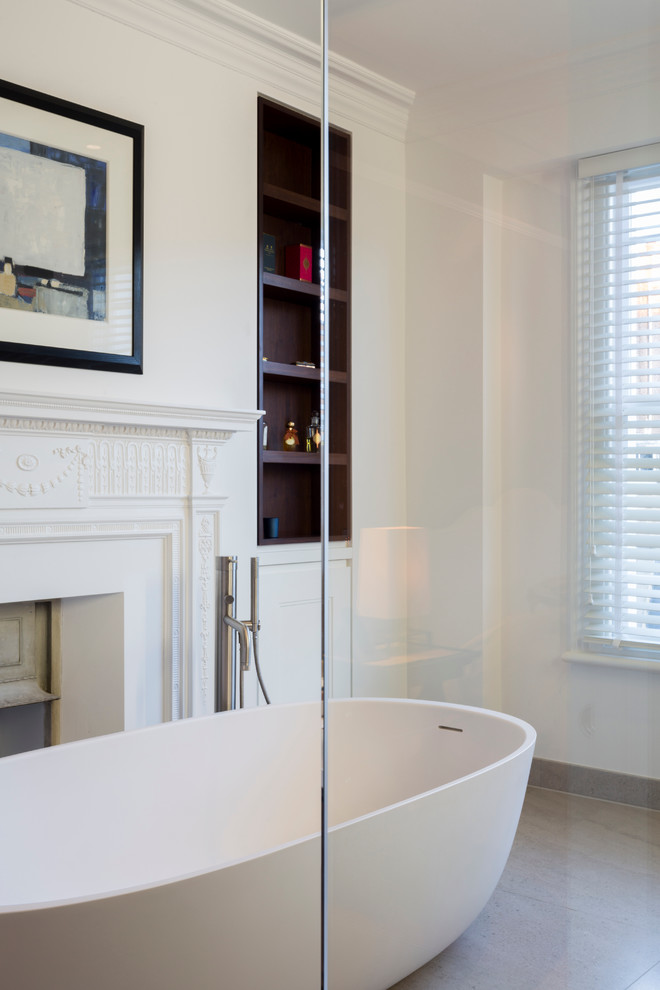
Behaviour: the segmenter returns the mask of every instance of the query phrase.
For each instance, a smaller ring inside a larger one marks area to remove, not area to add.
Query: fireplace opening
[[[123,730],[124,726],[124,595],[117,593],[40,601],[0,604],[0,757],[43,747]]]
[[[52,611],[50,602],[18,602],[0,605],[0,755],[7,755],[49,745],[52,738],[52,703],[57,696],[52,690],[51,637],[51,623]]]

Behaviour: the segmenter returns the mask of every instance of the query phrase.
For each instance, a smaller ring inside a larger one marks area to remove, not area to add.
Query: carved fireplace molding
[[[57,566],[67,570],[67,547],[86,542],[101,549],[107,541],[124,541],[127,568],[133,566],[130,553],[131,540],[161,540],[164,553],[162,580],[163,623],[162,646],[162,718],[208,713],[213,710],[212,676],[215,645],[214,600],[214,558],[219,542],[220,511],[227,498],[221,493],[221,448],[237,433],[252,431],[261,413],[255,410],[220,410],[0,391],[0,548],[13,548],[11,573],[0,567],[0,602],[16,600],[15,585],[24,592],[27,576],[22,573],[17,547],[38,545],[50,554],[57,547]]]

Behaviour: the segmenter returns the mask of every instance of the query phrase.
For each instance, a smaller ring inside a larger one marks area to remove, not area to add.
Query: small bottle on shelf
[[[318,412],[313,412],[311,419],[312,441],[312,449],[314,452],[318,452],[321,444],[320,419]]]
[[[295,451],[299,444],[298,431],[294,428],[296,424],[292,421],[287,422],[287,429],[283,437],[283,449],[286,451]]]
[[[314,450],[313,433],[313,429],[311,425],[305,430],[305,452],[309,453]]]

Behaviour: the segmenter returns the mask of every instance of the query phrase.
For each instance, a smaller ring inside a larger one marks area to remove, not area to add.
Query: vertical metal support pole
[[[329,846],[328,825],[328,707],[329,673],[328,551],[329,531],[329,419],[328,415],[329,395],[329,377],[327,356],[329,352],[329,226],[329,133],[328,90],[328,0],[321,0],[322,100],[321,125],[321,170],[320,283],[320,427],[322,440],[321,447],[321,605],[322,619],[321,660],[322,748],[322,776],[321,799],[322,808],[321,841],[321,990],[328,990],[328,981]]]
[[[235,617],[235,605],[238,558],[225,556],[216,558],[216,614],[217,618],[216,641],[216,713],[236,709],[236,632],[224,622],[224,615]]]

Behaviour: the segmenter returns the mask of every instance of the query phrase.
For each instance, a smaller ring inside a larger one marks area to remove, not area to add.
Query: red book
[[[291,245],[286,247],[286,277],[312,282],[312,250],[311,246],[300,244],[298,245]]]

